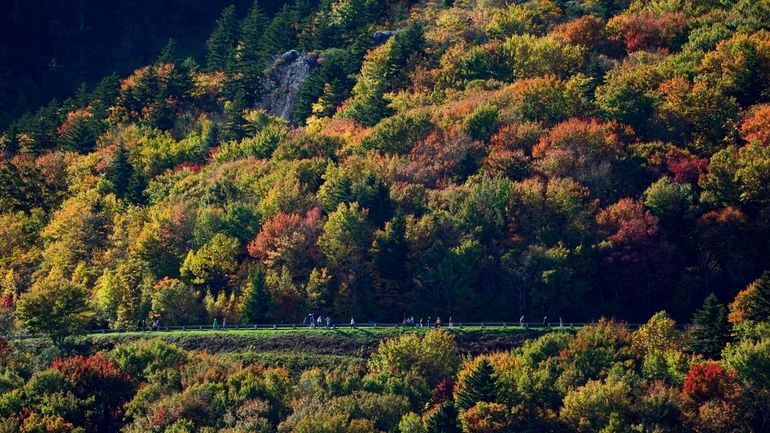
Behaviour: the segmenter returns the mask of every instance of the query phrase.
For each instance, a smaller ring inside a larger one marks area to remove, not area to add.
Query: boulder
[[[380,30],[373,33],[372,37],[374,45],[378,46],[383,44],[394,35],[394,31],[384,30]]]

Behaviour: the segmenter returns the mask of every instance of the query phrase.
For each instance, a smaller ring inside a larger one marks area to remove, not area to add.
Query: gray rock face
[[[381,30],[373,33],[372,37],[374,45],[377,46],[383,44],[394,35],[394,31],[385,30]]]
[[[273,115],[291,121],[297,97],[305,80],[318,65],[315,59],[305,54],[292,50],[276,57],[270,65],[262,82],[264,89],[264,96],[258,105]]]

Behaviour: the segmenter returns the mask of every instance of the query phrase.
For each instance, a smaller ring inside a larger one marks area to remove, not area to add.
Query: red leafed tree
[[[685,380],[682,391],[682,395],[684,399],[683,410],[683,415],[695,432],[728,432],[739,431],[740,426],[744,425],[746,421],[742,413],[740,401],[743,394],[743,389],[735,370],[727,370],[719,362],[708,362],[692,366]]]
[[[304,217],[298,214],[279,213],[265,223],[255,238],[248,244],[248,250],[251,256],[259,260],[268,268],[279,269],[284,265],[295,276],[310,270],[318,254],[316,242],[323,228],[323,222],[319,208],[314,208],[306,213]]]
[[[131,398],[134,386],[129,375],[122,371],[103,354],[99,353],[88,357],[78,355],[63,359],[57,359],[51,364],[51,369],[60,371],[72,386],[75,396],[83,400],[85,404],[91,406],[91,410],[83,411],[81,419],[74,419],[68,420],[75,424],[84,426],[88,432],[103,428],[107,431],[117,430],[123,414],[123,404]]]
[[[532,154],[536,161],[536,167],[543,173],[551,177],[571,177],[589,187],[593,193],[599,196],[611,189],[613,165],[624,153],[624,142],[630,138],[631,131],[613,122],[607,123],[594,119],[585,120],[574,118],[554,126],[533,148]]]
[[[685,380],[682,392],[688,397],[700,403],[713,399],[722,399],[733,400],[739,396],[741,391],[737,371],[733,370],[726,370],[720,363],[712,361],[692,366]]]
[[[664,282],[670,281],[674,256],[670,246],[658,236],[658,219],[647,210],[641,202],[626,197],[598,213],[596,220],[611,245],[605,251],[602,263],[604,277],[609,291],[608,296],[614,296],[620,305],[633,306],[629,314],[641,314],[640,318],[652,314],[655,307],[663,304],[667,300],[662,298],[669,291]]]
[[[770,104],[763,104],[754,107],[751,111],[751,113],[743,122],[740,127],[740,131],[742,138],[748,142],[753,142],[758,143],[764,146],[770,146]]]
[[[523,149],[530,153],[532,147],[538,142],[543,129],[538,123],[530,122],[516,123],[503,126],[491,137],[491,145],[494,150],[510,150]]]
[[[537,142],[542,131],[542,127],[536,123],[516,123],[504,126],[491,138],[491,150],[483,164],[485,169],[493,173],[506,176],[513,179],[523,179],[529,172],[530,159],[529,154],[532,148]]]
[[[684,12],[666,12],[659,14],[652,12],[641,12],[633,14],[627,14],[615,16],[608,22],[608,26],[619,38],[625,42],[627,51],[648,50],[662,48],[669,48],[674,41],[688,27],[687,16]]]
[[[410,152],[407,163],[399,173],[402,180],[414,183],[422,184],[428,187],[443,187],[454,180],[462,181],[466,177],[474,172],[484,146],[473,140],[464,132],[456,131],[445,133],[440,130],[433,132],[425,139],[415,144]]]
[[[588,47],[592,47],[601,52],[605,51],[614,46],[622,47],[620,43],[610,41],[605,21],[593,15],[586,15],[566,23],[562,24],[556,28],[555,33],[569,43],[573,45],[579,45]]]
[[[708,160],[704,158],[700,158],[684,150],[676,148],[669,151],[665,157],[665,162],[668,170],[672,175],[675,181],[682,183],[696,184],[701,174],[706,173],[708,169]]]

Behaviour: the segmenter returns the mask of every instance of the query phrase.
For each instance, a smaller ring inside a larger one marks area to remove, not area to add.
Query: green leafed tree
[[[424,38],[423,29],[416,24],[395,35],[383,45],[369,52],[362,66],[360,75],[352,91],[353,95],[349,103],[347,115],[362,124],[371,126],[392,113],[385,100],[385,93],[398,87],[401,80],[399,75],[401,70],[406,67],[410,58],[421,52],[424,44]]]
[[[134,174],[133,168],[129,161],[128,151],[123,146],[119,146],[116,151],[107,172],[106,177],[112,184],[115,194],[119,197],[124,197],[130,192],[131,181]]]
[[[196,251],[190,251],[180,269],[181,276],[186,280],[195,285],[207,287],[216,294],[220,291],[230,287],[234,280],[238,267],[237,257],[239,244],[237,239],[218,233],[213,237],[211,241]]]
[[[457,417],[457,412],[453,405],[449,403],[443,403],[430,409],[424,414],[423,419],[426,433],[460,433],[461,429],[460,429]]]
[[[164,278],[155,285],[151,298],[152,318],[158,320],[159,326],[180,325],[196,324],[200,323],[203,317],[203,308],[194,289],[183,282],[176,279]]]
[[[23,329],[33,333],[44,333],[50,337],[55,346],[60,347],[64,344],[67,337],[80,333],[85,330],[94,317],[93,311],[88,304],[88,298],[86,292],[81,288],[65,280],[45,281],[36,286],[19,299],[16,310],[16,318]]]

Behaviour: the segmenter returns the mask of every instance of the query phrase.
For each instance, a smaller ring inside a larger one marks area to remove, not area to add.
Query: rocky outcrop
[[[380,30],[373,33],[372,37],[374,46],[378,46],[383,44],[394,35],[394,31],[384,30]]]
[[[315,59],[305,54],[292,50],[275,58],[269,67],[262,82],[264,90],[263,97],[259,105],[272,115],[292,121],[296,100],[304,82],[310,74],[318,65]]]

